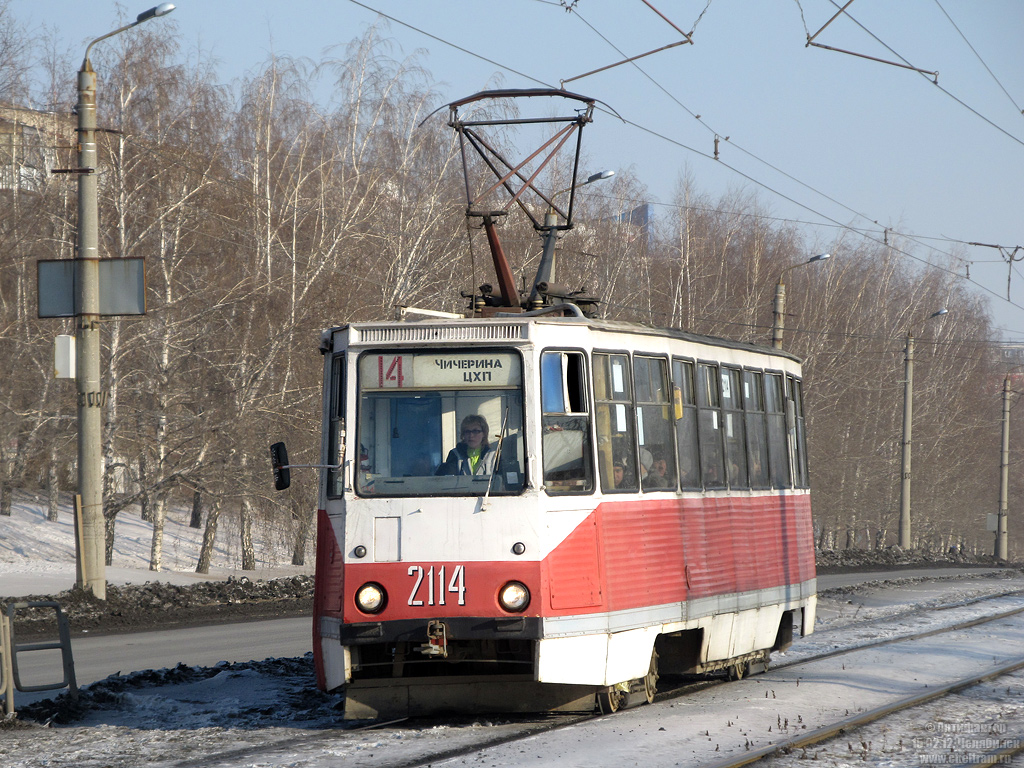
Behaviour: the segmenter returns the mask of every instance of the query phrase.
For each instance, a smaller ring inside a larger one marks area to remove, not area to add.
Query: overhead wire
[[[840,228],[851,231],[876,244],[885,246],[891,251],[968,282],[981,291],[989,294],[1018,309],[1024,309],[1024,306],[1005,298],[986,286],[969,277],[925,259],[847,225],[816,209],[793,198],[722,160],[640,124],[609,112],[607,112],[634,128],[706,159],[720,163],[725,167],[742,178]],[[349,2],[397,23],[402,26],[461,52],[524,78],[531,82],[553,88],[553,84],[503,64],[380,11],[358,0],[349,0]],[[805,187],[860,217],[877,224],[876,220],[847,206],[780,170],[778,171]],[[699,116],[665,91],[682,108],[699,120]],[[753,158],[769,167],[775,168],[771,164],[751,154]],[[943,251],[938,251],[955,260],[962,260],[958,257]],[[575,8],[569,7],[567,11],[575,12]],[[709,130],[714,131],[710,126],[704,125]],[[913,241],[913,235],[906,238]]]
[[[776,195],[816,215],[824,217],[834,225],[854,232],[868,239],[873,239],[878,242],[876,238],[871,238],[863,232],[837,221],[814,209],[801,203],[721,160],[720,156],[712,156],[652,131],[648,131],[653,135],[676,144],[681,147],[704,157],[721,163],[735,173]],[[809,184],[795,177],[729,139],[729,145],[735,147],[749,157],[814,193],[867,221],[878,225],[878,221],[870,216],[848,206]],[[635,61],[631,61],[632,66],[701,125],[717,137],[723,135],[723,132],[717,131],[709,125],[696,113],[684,104],[653,78]],[[1001,295],[965,276],[942,267],[900,249],[896,249],[899,253],[967,280],[985,291],[1001,299]],[[618,47],[580,14],[577,9],[573,14],[620,55],[625,55]],[[954,260],[964,262],[962,258],[936,248],[931,248]],[[903,233],[902,236],[911,241],[916,241],[916,236]],[[909,65],[908,61],[886,46],[891,52]],[[641,130],[648,130],[628,120],[626,122]],[[1012,305],[1024,309],[1024,306],[1018,305],[1008,299],[1004,299]],[[838,6],[834,0],[830,1]],[[865,29],[868,34],[872,33]],[[801,7],[801,17],[803,12]]]
[[[1018,144],[1024,147],[1024,140],[1005,129],[936,82],[929,79],[929,82],[946,95],[991,126]],[[845,15],[855,24],[873,39],[906,64],[912,67],[909,61],[898,53],[861,23],[847,11],[844,11]],[[829,0],[834,6],[839,7],[835,0]],[[920,73],[923,78],[928,79],[926,74]]]
[[[935,0],[935,4],[940,10],[973,53],[998,86],[1008,98],[1018,112],[1024,115],[1024,111],[1007,90],[999,79],[978,52],[942,5],[939,0]]]

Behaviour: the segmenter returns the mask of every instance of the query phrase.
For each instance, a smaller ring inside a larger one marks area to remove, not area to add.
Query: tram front
[[[525,709],[536,709],[545,688],[534,683],[535,645],[540,636],[540,518],[537,491],[526,482],[530,471],[526,445],[524,381],[530,378],[532,363],[523,343],[469,345],[375,344],[372,329],[350,326],[328,332],[325,384],[325,463],[340,466],[326,473],[319,521],[314,631],[319,683],[325,690],[346,686],[346,717],[380,717],[470,707],[509,711],[513,693],[520,686]]]

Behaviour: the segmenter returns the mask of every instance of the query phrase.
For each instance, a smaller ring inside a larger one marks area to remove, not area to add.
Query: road
[[[113,674],[177,666],[179,662],[191,666],[212,666],[220,662],[242,662],[273,657],[299,657],[311,650],[311,618],[301,617],[160,631],[73,638],[72,643],[76,678],[79,685],[84,686]],[[59,679],[61,667],[59,651],[39,651],[21,655],[18,662],[22,685],[44,685]],[[53,693],[18,693],[14,697],[19,706],[56,695]]]
[[[72,642],[77,683],[84,686],[113,674],[177,666],[179,662],[191,666],[212,666],[219,662],[241,662],[276,657],[297,657],[311,651],[311,618],[303,617],[149,632],[74,638]],[[818,590],[852,586],[885,579],[928,578],[948,579],[964,575],[978,576],[987,572],[982,569],[927,568],[901,571],[823,575],[818,577]],[[23,655],[18,661],[22,685],[46,684],[59,678],[61,668],[59,654],[54,651],[41,651]],[[52,696],[52,693],[17,693],[15,699],[18,705]]]

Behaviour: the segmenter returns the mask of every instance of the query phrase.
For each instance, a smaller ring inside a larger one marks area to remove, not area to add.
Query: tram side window
[[[786,420],[784,397],[784,384],[782,374],[766,373],[764,378],[769,467],[772,485],[776,488],[787,488],[791,486],[789,467],[788,434]]]
[[[719,385],[718,367],[714,364],[700,363],[697,369],[697,388],[698,416],[701,468],[705,488],[724,488],[726,484],[723,439],[723,426]]]
[[[330,399],[328,416],[329,420],[328,455],[325,463],[333,467],[342,464],[344,437],[345,439],[345,358],[343,354],[333,358],[329,385]],[[328,469],[327,480],[327,492],[329,496],[340,496],[344,491],[344,468]]]
[[[596,425],[598,442],[597,455],[602,487],[603,491],[635,491],[638,487],[638,475],[636,465],[636,445],[629,358],[624,354],[594,353],[593,358],[593,369]]]
[[[666,359],[635,356],[634,361],[634,386],[637,410],[637,431],[640,454],[641,485],[644,491],[675,489],[676,485],[675,456],[670,408],[668,368]]]
[[[762,373],[746,370],[743,374],[744,405],[746,420],[746,431],[749,461],[749,479],[751,488],[762,489],[770,487],[769,479],[767,455],[767,437],[765,419]]]
[[[590,441],[590,420],[586,395],[584,354],[577,352],[545,351],[541,357],[542,430],[542,455],[544,470],[544,485],[547,493],[587,493],[593,491],[593,477]]]
[[[796,486],[804,488],[809,487],[807,463],[805,425],[802,398],[802,383],[795,378],[787,377],[787,385],[789,397],[794,416],[794,471]]]
[[[679,477],[682,488],[701,488],[701,481],[699,468],[698,423],[694,384],[694,363],[675,359],[673,363],[673,375],[676,437],[679,459]]]
[[[740,388],[741,373],[738,369],[721,368],[722,401],[725,443],[729,486],[734,487],[749,487],[744,418],[741,387]]]

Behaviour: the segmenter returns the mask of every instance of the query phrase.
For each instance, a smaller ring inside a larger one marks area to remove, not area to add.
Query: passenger
[[[668,476],[668,462],[661,454],[653,454],[650,471],[645,480],[645,487],[654,488],[665,488],[673,485],[672,481]]]
[[[613,466],[613,487],[618,488],[622,487],[625,475],[625,469],[623,463],[620,461],[616,461]]]
[[[435,473],[437,475],[488,475],[493,473],[496,453],[490,446],[488,436],[488,425],[484,417],[472,413],[462,420],[460,432],[461,440],[449,453],[445,462],[440,465]]]

